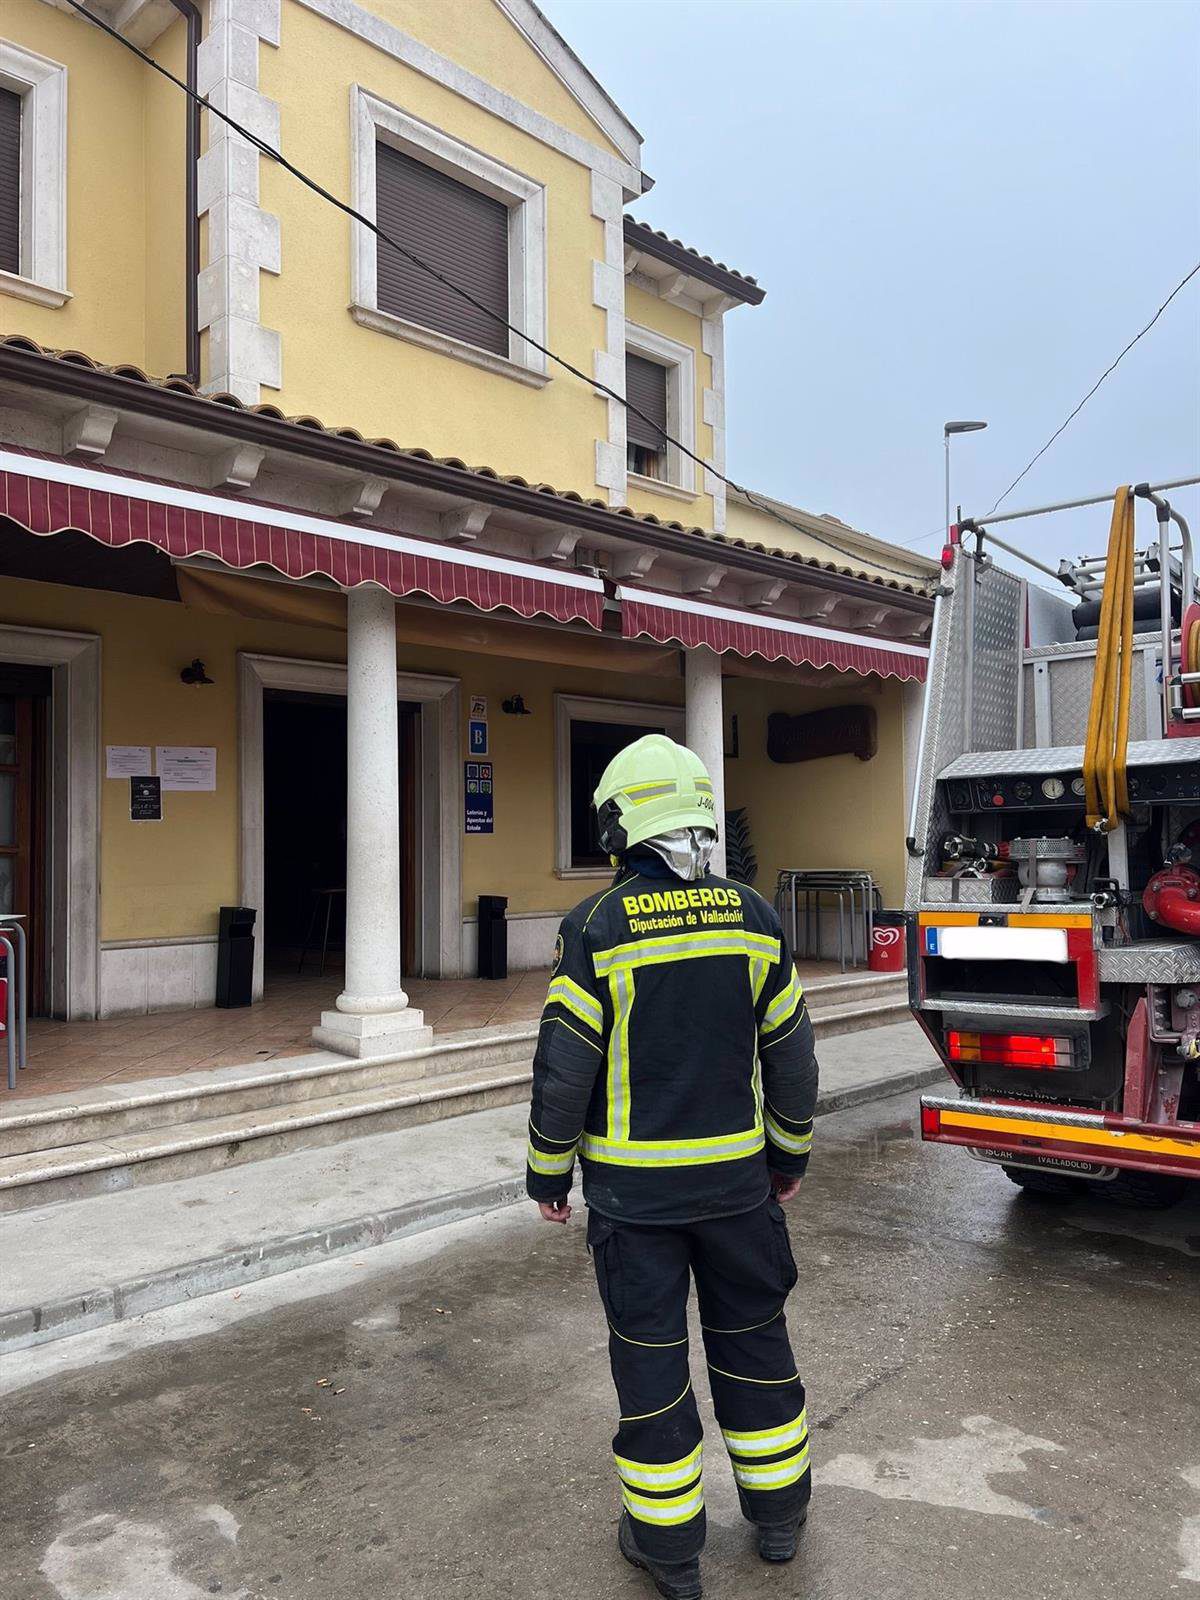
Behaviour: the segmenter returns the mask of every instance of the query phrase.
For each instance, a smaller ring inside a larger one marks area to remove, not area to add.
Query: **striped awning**
[[[922,681],[927,673],[928,647],[853,633],[694,600],[688,597],[623,586],[618,589],[624,638],[647,637],[660,643],[675,642],[687,647],[706,645],[715,651],[816,667],[903,680]]]
[[[0,451],[0,513],[38,536],[75,529],[113,547],[147,542],[174,558],[207,556],[239,571],[263,564],[295,580],[320,575],[346,588],[375,583],[398,597],[419,593],[442,603],[465,602],[483,612],[504,609],[524,617],[547,616],[561,622],[582,621],[600,629],[604,602],[602,581],[573,571],[552,572],[535,564],[219,493],[8,447]]]

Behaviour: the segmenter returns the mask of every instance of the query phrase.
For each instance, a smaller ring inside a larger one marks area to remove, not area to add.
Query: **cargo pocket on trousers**
[[[623,1315],[624,1301],[621,1289],[620,1259],[620,1245],[616,1225],[598,1213],[590,1211],[588,1215],[587,1246],[592,1255],[599,1291],[610,1321],[618,1322]]]
[[[768,1202],[768,1212],[775,1260],[780,1276],[780,1287],[785,1295],[795,1287],[799,1275],[793,1252],[785,1214],[779,1203],[772,1198]]]

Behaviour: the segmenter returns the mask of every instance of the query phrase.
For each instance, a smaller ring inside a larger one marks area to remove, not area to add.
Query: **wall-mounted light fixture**
[[[181,682],[189,686],[210,685],[214,682],[206,673],[205,665],[200,658],[195,658],[190,664],[182,669],[179,674]]]
[[[503,700],[501,704],[502,711],[506,714],[514,716],[527,716],[533,714],[525,705],[522,694],[516,694]]]

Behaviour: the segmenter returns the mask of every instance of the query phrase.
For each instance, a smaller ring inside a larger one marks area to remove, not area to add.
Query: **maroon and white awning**
[[[79,530],[112,547],[147,542],[174,557],[208,556],[238,570],[264,564],[295,580],[320,574],[347,588],[374,582],[399,597],[419,593],[445,603],[463,601],[484,612],[503,608],[525,617],[548,616],[560,622],[584,621],[600,629],[604,602],[603,585],[598,578],[568,571],[551,572],[534,564],[479,551],[467,551],[410,536],[166,482],[7,447],[0,451],[0,512],[36,535]]]
[[[840,671],[919,681],[925,678],[929,651],[926,647],[842,631],[693,600],[688,597],[622,586],[618,589],[624,638],[648,637],[660,643],[676,642],[689,648],[704,644],[716,651],[817,667],[833,667]]]

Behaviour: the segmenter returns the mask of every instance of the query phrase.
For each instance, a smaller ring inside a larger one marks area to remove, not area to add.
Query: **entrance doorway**
[[[341,974],[344,965],[347,780],[347,712],[343,696],[265,689],[263,703],[263,824],[264,846],[263,923],[265,973],[268,990],[272,974]],[[419,787],[417,780],[421,706],[399,702],[399,734],[402,964],[405,974],[414,973],[419,940]]]
[[[28,941],[28,1008],[31,1015],[44,1015],[47,1009],[46,983],[49,934],[47,912],[48,801],[46,756],[49,708],[52,680],[49,668],[0,665],[0,913],[22,915]]]

